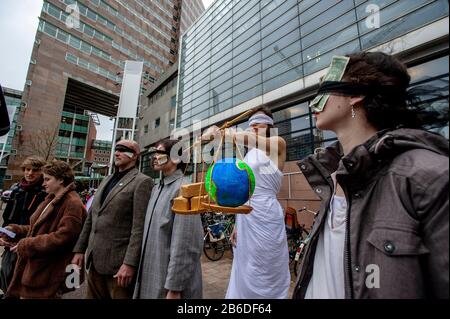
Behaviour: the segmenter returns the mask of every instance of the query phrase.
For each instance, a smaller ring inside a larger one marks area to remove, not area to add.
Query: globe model
[[[211,199],[220,206],[231,207],[237,207],[242,205],[247,202],[254,192],[255,184],[255,177],[250,167],[244,162],[235,158],[225,158],[214,163],[208,170],[205,179],[205,187],[208,194]]]

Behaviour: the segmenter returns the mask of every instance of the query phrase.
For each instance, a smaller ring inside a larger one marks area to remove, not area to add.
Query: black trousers
[[[11,253],[9,249],[6,249],[2,255],[2,258],[0,272],[0,289],[4,292],[2,293],[6,294],[7,289],[12,279],[17,259],[17,254],[12,252]]]

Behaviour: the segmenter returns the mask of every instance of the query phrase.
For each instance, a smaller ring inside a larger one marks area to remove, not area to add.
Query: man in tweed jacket
[[[117,143],[115,151],[115,158],[116,172],[105,179],[100,186],[96,194],[80,237],[74,249],[75,254],[72,263],[82,267],[86,256],[86,265],[89,270],[88,277],[88,286],[87,299],[130,299],[133,293],[135,276],[140,256],[145,212],[153,185],[153,181],[135,168],[140,151],[137,143],[129,140],[122,140]]]

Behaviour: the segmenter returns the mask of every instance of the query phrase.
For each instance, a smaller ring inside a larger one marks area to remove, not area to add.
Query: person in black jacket
[[[30,156],[21,164],[24,174],[23,179],[12,187],[12,192],[3,214],[3,228],[11,224],[28,225],[30,221],[30,217],[34,212],[39,204],[44,200],[47,195],[43,187],[43,176],[41,169],[46,163],[42,158],[35,156]],[[10,251],[8,245],[1,245],[6,247],[2,257],[0,276],[0,289],[5,293],[11,280],[17,258],[16,254]]]
[[[0,136],[6,135],[9,131],[10,127],[10,122],[8,113],[6,103],[1,85],[0,86]]]

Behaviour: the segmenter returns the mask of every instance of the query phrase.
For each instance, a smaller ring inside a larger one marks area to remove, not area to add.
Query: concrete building
[[[59,131],[63,111],[84,117],[86,111],[106,115],[112,117],[116,115],[124,65],[126,60],[142,61],[144,65],[142,91],[151,86],[171,66],[176,64],[180,29],[180,23],[183,7],[190,8],[177,0],[159,0],[155,1],[137,0],[132,1],[118,0],[92,0],[86,1],[64,0],[44,0],[38,28],[31,57],[22,99],[23,108],[18,117],[18,122],[22,127],[22,131],[14,137],[13,146],[18,152],[9,163],[7,174],[12,176],[12,180],[17,180],[21,174],[19,166],[24,157],[30,153],[30,137],[44,130]],[[59,149],[73,147],[66,144]],[[191,11],[184,14],[190,16]]]
[[[222,123],[253,107],[265,104],[272,109],[280,135],[287,140],[287,161],[283,185],[279,198],[284,206],[317,208],[319,201],[299,172],[296,162],[320,147],[326,146],[337,139],[332,133],[318,131],[308,105],[318,86],[320,78],[324,75],[333,55],[341,55],[363,50],[382,51],[397,55],[409,68],[413,85],[432,84],[440,89],[431,101],[425,96],[436,108],[448,109],[448,65],[449,5],[447,0],[424,1],[395,0],[383,1],[346,0],[340,1],[308,0],[250,0],[246,1],[216,0],[183,36],[181,40],[179,78],[176,124],[176,128],[190,128],[194,121],[202,120],[202,127]],[[448,126],[432,128],[448,138]]]
[[[178,77],[177,76],[178,72],[177,65],[174,65],[158,80],[153,87],[145,92],[140,112],[138,128],[138,140],[140,147],[144,150],[142,158],[142,170],[149,175],[151,170],[149,166],[148,157],[144,151],[160,140],[169,137],[175,126],[176,100],[177,89],[176,89]]]

